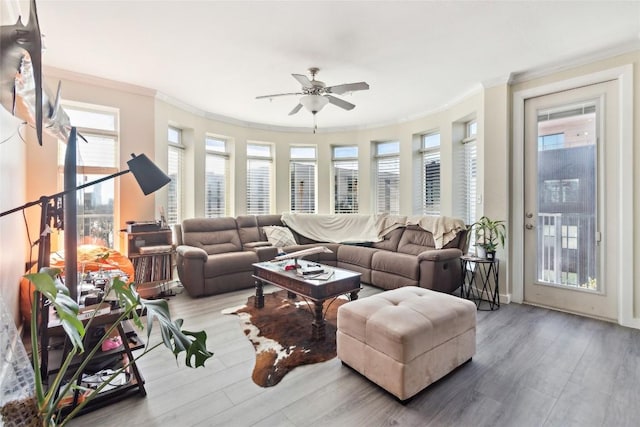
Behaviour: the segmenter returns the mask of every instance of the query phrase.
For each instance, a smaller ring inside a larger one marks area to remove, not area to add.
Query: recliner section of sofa
[[[186,219],[174,230],[177,237],[176,257],[178,276],[190,296],[195,297],[218,294],[240,289],[251,288],[254,284],[252,264],[273,259],[279,251],[291,252],[321,245],[325,246],[333,252],[316,254],[305,258],[312,261],[347,269],[361,273],[361,282],[387,290],[405,286],[415,286],[450,293],[457,289],[462,279],[462,271],[459,258],[466,248],[466,231],[459,232],[456,238],[441,249],[436,249],[432,234],[416,226],[401,227],[386,234],[382,241],[364,245],[358,245],[317,242],[291,230],[298,244],[278,249],[270,245],[263,230],[265,226],[284,226],[280,215],[244,215],[236,217]]]

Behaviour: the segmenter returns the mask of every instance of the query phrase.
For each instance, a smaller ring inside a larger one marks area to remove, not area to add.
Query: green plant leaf
[[[205,361],[214,355],[206,347],[206,333],[203,331],[195,333],[181,330],[183,319],[177,319],[172,322],[167,301],[163,300],[149,300],[141,299],[142,304],[146,308],[147,322],[147,337],[149,338],[152,330],[153,322],[157,320],[160,328],[162,338],[164,345],[172,351],[176,359],[181,352],[185,351],[185,362],[187,366],[192,367],[204,366]],[[194,358],[196,363],[191,363]]]
[[[65,332],[69,338],[73,347],[80,353],[84,351],[82,340],[85,334],[85,329],[83,323],[78,319],[79,307],[77,303],[69,296],[68,290],[57,277],[61,270],[47,268],[38,273],[28,274],[24,276],[33,283],[37,291],[41,293],[46,299],[50,301],[54,308]]]

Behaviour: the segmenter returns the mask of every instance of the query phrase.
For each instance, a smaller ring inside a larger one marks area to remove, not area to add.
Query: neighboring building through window
[[[247,214],[253,215],[268,214],[272,213],[273,201],[274,196],[273,191],[273,148],[271,144],[247,143]]]
[[[183,201],[184,169],[184,146],[182,142],[182,130],[174,127],[168,127],[168,156],[167,173],[171,180],[168,186],[168,192],[166,212],[166,220],[169,225],[178,224],[182,221]]]
[[[358,213],[358,146],[336,146],[332,148],[333,168],[334,190],[334,213]]]
[[[229,215],[228,197],[229,191],[229,181],[228,177],[229,165],[229,154],[227,151],[227,143],[225,140],[208,136],[205,141],[206,147],[205,182],[205,217],[209,218],[225,216]]]
[[[290,149],[290,204],[291,212],[296,213],[316,213],[316,173],[317,165],[316,148],[308,146],[292,146]]]
[[[398,141],[392,142],[380,142],[375,144],[376,190],[376,213],[387,213],[396,215],[400,213],[399,193],[400,185],[400,145]]]
[[[110,175],[119,171],[119,111],[113,108],[77,103],[65,103],[63,107],[70,119],[71,124],[87,142],[78,137],[76,145],[76,184],[81,185]],[[78,242],[114,248],[117,219],[115,208],[117,204],[115,187],[118,180],[108,180],[77,191],[77,216]],[[60,179],[61,190],[64,182],[64,167],[67,141],[60,141],[58,145],[58,160]]]
[[[423,202],[422,204],[423,214],[428,215],[440,215],[440,133],[430,133],[422,136],[421,152],[422,156],[422,176],[423,180],[422,185]]]

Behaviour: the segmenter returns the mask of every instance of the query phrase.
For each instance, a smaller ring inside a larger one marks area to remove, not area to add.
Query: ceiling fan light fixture
[[[306,95],[300,99],[300,103],[309,111],[314,114],[320,111],[323,107],[329,103],[329,101],[326,97],[319,95]]]

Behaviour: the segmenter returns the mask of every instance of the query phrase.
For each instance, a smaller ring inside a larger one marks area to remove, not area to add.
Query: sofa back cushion
[[[241,251],[242,247],[235,219],[231,217],[220,217],[218,218],[199,218],[187,219],[182,222],[182,227],[183,241],[185,245],[197,247],[206,251],[209,255],[221,253]]]
[[[432,233],[423,229],[418,226],[411,225],[406,227],[403,232],[399,242],[397,252],[415,255],[417,255],[426,250],[435,249],[435,242]]]
[[[442,247],[446,249],[451,248],[457,248],[463,251],[463,253],[467,253],[468,247],[467,235],[468,231],[466,230],[462,230],[458,232],[455,238]]]
[[[255,215],[245,215],[236,217],[236,221],[240,240],[243,246],[248,243],[260,241],[262,240],[260,234],[257,219]]]
[[[398,248],[398,245],[404,230],[404,227],[402,227],[391,231],[383,236],[383,240],[379,242],[374,242],[371,246],[375,248],[396,252]]]

